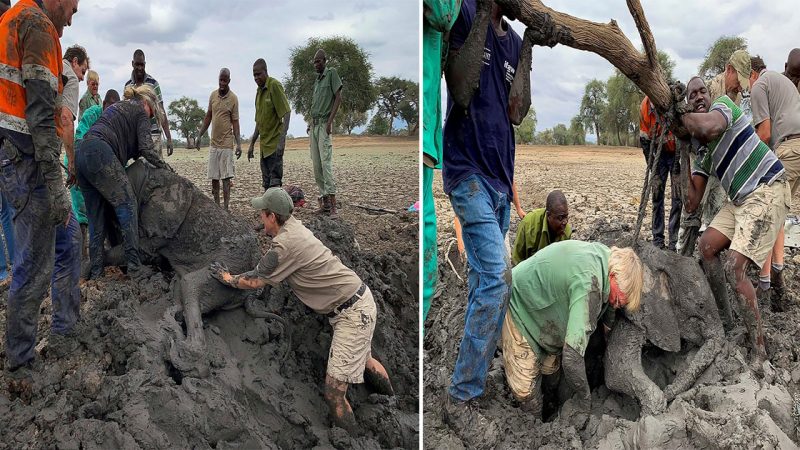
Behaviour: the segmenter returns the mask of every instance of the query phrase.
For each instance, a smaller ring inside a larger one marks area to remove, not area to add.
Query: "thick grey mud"
[[[786,312],[770,312],[768,304],[761,305],[770,362],[753,370],[749,365],[750,358],[741,311],[737,310],[732,330],[724,333],[719,315],[707,310],[715,306],[697,258],[672,269],[676,256],[662,255],[646,250],[643,259],[652,275],[651,291],[669,302],[670,308],[652,311],[659,317],[670,314],[677,330],[660,335],[646,330],[656,322],[645,317],[618,318],[613,333],[625,339],[615,345],[630,354],[622,371],[631,377],[627,390],[619,385],[619,371],[609,371],[605,343],[599,332],[593,335],[585,357],[592,394],[590,417],[585,423],[577,423],[573,402],[562,381],[544,379],[545,396],[544,423],[534,419],[515,402],[505,382],[499,345],[491,365],[486,390],[478,403],[484,416],[496,425],[479,431],[455,429],[443,420],[441,404],[450,380],[463,330],[467,288],[446,262],[440,265],[441,293],[433,304],[424,329],[424,447],[429,448],[463,448],[467,439],[483,448],[752,448],[755,444],[765,448],[798,448],[798,426],[800,422],[800,352],[796,343],[800,337],[800,282],[800,253],[787,248],[785,278],[791,305]],[[630,241],[631,223],[600,221],[574,234],[573,238],[625,245]],[[609,390],[606,377],[615,377],[614,387],[629,394]]]
[[[248,314],[243,307],[213,312],[203,317],[203,332],[210,369],[207,377],[192,377],[170,363],[170,343],[186,332],[176,318],[174,294],[179,276],[173,271],[157,271],[142,282],[127,281],[113,270],[102,279],[82,285],[82,324],[75,337],[82,343],[75,353],[58,358],[48,353],[50,303],[47,299],[41,315],[39,335],[41,368],[35,373],[31,404],[10,398],[5,389],[8,380],[0,376],[0,448],[126,448],[308,448],[316,446],[343,448],[416,448],[419,444],[417,347],[417,257],[391,252],[372,253],[359,251],[351,228],[343,222],[303,217],[305,224],[372,288],[378,308],[378,321],[373,342],[373,355],[382,361],[391,376],[396,396],[382,396],[366,385],[352,386],[348,393],[361,433],[353,438],[343,430],[332,427],[322,392],[332,331],[326,319],[305,307],[284,284],[257,299],[259,310],[277,313],[288,323],[292,343],[287,355],[283,328],[277,321]],[[5,300],[0,305],[0,332],[5,333]]]

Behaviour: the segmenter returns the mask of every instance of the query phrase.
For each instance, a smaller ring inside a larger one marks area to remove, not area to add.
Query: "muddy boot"
[[[497,434],[498,430],[496,424],[485,417],[479,409],[476,399],[472,399],[467,401],[459,401],[453,398],[447,393],[444,394],[443,415],[443,419],[462,440],[467,448],[491,448],[498,438]]]
[[[772,289],[771,304],[772,310],[778,312],[784,312],[788,310],[789,304],[784,285],[782,270],[777,270],[773,267],[770,274],[770,281]]]
[[[33,380],[33,373],[39,370],[39,364],[33,361],[29,361],[21,366],[11,368],[7,366],[6,377],[8,385],[9,400],[13,401],[18,398],[25,404],[30,404],[32,396]]]
[[[335,194],[328,195],[330,204],[329,210],[329,213],[328,213],[331,218],[334,219],[338,218],[337,208],[336,203],[336,198]]]
[[[774,297],[769,289],[764,290],[759,287],[756,287],[756,293],[757,299],[759,306],[763,306],[768,307],[774,312],[779,312],[771,301],[772,298]]]
[[[330,199],[328,195],[326,195],[319,198],[318,209],[314,213],[326,215],[329,214],[331,207]]]

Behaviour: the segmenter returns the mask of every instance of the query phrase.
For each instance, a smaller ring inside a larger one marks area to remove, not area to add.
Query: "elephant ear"
[[[679,351],[681,347],[679,323],[675,314],[675,306],[670,294],[669,279],[666,273],[662,271],[653,271],[644,263],[644,279],[640,307],[636,313],[625,312],[626,316],[636,325],[644,330],[648,341],[662,350],[673,352]]]

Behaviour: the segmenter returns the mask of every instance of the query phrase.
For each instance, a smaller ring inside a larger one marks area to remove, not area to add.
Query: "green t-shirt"
[[[451,29],[456,19],[461,6],[461,0],[424,0],[423,11],[423,52],[423,94],[425,107],[423,111],[423,152],[434,160],[435,168],[441,168],[442,154],[442,122],[441,99],[441,84],[443,52],[446,48],[443,44],[443,34]]]
[[[512,254],[512,262],[515,266],[521,262],[531,257],[538,251],[551,244],[550,235],[546,217],[546,208],[540,208],[529,212],[519,224]],[[571,239],[571,227],[568,223],[563,234],[555,239],[555,242]]]
[[[512,288],[509,309],[515,324],[539,357],[549,354],[557,355],[561,353],[564,346],[569,345],[583,356],[591,334],[594,330],[598,320],[608,307],[608,298],[610,289],[608,263],[611,249],[600,243],[568,240],[552,244],[539,251],[536,255],[523,261],[512,270]]]
[[[256,93],[255,104],[256,111],[255,118],[259,133],[260,150],[262,158],[268,157],[274,153],[280,140],[283,125],[282,120],[285,114],[290,113],[290,107],[282,86],[280,82],[269,76],[266,82],[264,88],[258,88]]]
[[[319,120],[326,120],[329,118],[335,97],[335,95],[342,87],[342,82],[336,70],[331,68],[326,67],[323,72],[322,77],[318,75],[314,82],[313,91],[311,113],[311,118]]]

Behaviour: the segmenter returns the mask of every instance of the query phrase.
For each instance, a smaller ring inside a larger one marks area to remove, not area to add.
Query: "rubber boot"
[[[773,268],[770,274],[771,279],[770,281],[772,290],[771,301],[771,307],[773,311],[782,312],[787,311],[789,305],[784,286],[782,270],[776,270]]]
[[[336,203],[336,199],[335,194],[332,194],[328,196],[329,200],[329,216],[333,219],[339,218],[338,217],[338,215]]]

